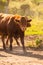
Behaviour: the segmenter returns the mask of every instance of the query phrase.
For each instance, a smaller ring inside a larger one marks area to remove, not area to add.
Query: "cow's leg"
[[[3,48],[6,49],[5,44],[4,40],[5,42],[5,39],[3,35],[2,38]]]
[[[20,40],[21,38],[21,43],[23,47],[23,51],[26,52],[25,46],[24,43],[24,36],[21,36]]]
[[[23,51],[25,52],[26,50],[25,49],[24,40],[25,39],[21,38],[21,43],[23,47]]]
[[[15,39],[16,41],[18,46],[20,46],[19,42],[18,41],[16,37]]]
[[[10,37],[10,50],[12,50],[12,45],[13,39],[14,38]]]
[[[8,46],[9,37],[7,37],[6,44]]]

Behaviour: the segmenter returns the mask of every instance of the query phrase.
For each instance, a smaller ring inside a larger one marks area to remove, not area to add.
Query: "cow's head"
[[[24,31],[26,30],[26,28],[31,26],[30,21],[31,23],[31,18],[29,21],[27,17],[21,17],[20,22],[19,20],[21,30]]]
[[[17,23],[20,27],[22,31],[25,31],[27,27],[30,27],[31,26],[30,21],[31,23],[31,19],[28,20],[28,18],[23,16],[19,19],[21,20],[15,19],[15,16],[14,18],[13,16],[11,20]]]

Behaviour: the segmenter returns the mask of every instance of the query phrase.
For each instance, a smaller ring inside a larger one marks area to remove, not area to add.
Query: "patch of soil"
[[[28,52],[24,53],[22,47],[16,46],[18,45],[13,46],[13,50],[11,52],[8,47],[6,50],[3,50],[2,45],[1,44],[2,44],[0,40],[0,64],[1,65],[43,65],[43,47],[39,48],[35,48],[33,47],[29,48],[31,47],[26,47],[26,51]],[[30,38],[29,37],[25,37],[25,41],[28,42],[26,41]],[[30,40],[32,41],[31,38]]]

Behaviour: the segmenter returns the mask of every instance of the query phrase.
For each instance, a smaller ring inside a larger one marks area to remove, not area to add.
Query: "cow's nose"
[[[25,31],[26,29],[26,27],[22,27],[22,31]]]

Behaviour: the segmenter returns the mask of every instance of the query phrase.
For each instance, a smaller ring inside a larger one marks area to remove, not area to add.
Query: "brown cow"
[[[18,45],[19,45],[18,40],[19,36],[20,37],[21,43],[23,47],[24,52],[25,51],[24,40],[24,33],[28,25],[30,27],[31,26],[30,23],[31,19],[29,20],[25,17],[22,16],[20,19],[20,20],[15,19],[15,17],[12,17],[9,21],[7,27],[8,34],[10,41],[10,50],[12,50],[12,46],[13,38],[14,37]]]
[[[29,25],[30,28],[31,25],[30,24],[31,18],[29,21],[27,17],[19,16],[12,15],[6,14],[0,14],[0,35],[2,36],[3,48],[6,49],[4,39],[6,38],[4,37],[8,35],[7,43],[9,38],[10,42],[10,50],[12,50],[12,44],[13,40],[12,37],[14,37],[18,45],[19,45],[18,38],[20,37],[22,45],[23,45],[23,49],[25,52],[24,39],[24,32]]]
[[[11,14],[6,14],[0,13],[0,33],[3,44],[3,48],[6,49],[4,40],[5,38],[5,36],[6,38],[8,34],[7,33],[7,24],[11,17],[14,16],[15,18],[16,19],[20,17],[20,16],[17,15],[17,17]],[[7,45],[8,43],[8,41],[9,37],[6,42]]]

